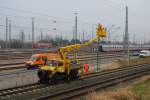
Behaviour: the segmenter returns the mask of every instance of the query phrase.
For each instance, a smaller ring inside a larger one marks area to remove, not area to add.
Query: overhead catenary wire
[[[104,4],[105,5],[112,8],[116,11],[120,12],[120,13],[124,10],[126,9],[124,8],[127,4],[128,3],[123,3],[121,7],[121,5],[116,3],[117,2],[114,3],[113,1],[109,0],[96,0],[99,2],[103,2]],[[135,16],[140,15],[142,14],[137,14],[140,13],[133,9],[130,9],[129,14],[130,12],[130,16],[134,16],[137,17]],[[144,16],[145,16],[146,15],[144,15]],[[143,16],[143,15],[142,15],[142,16]]]
[[[30,11],[22,9],[11,8],[9,7],[0,6],[0,9],[3,9],[12,11],[24,13],[28,14],[32,14],[35,15],[35,16],[37,20],[48,21],[53,23],[53,21],[56,21],[56,23],[63,24],[69,23],[73,24],[74,21],[73,20],[75,19],[71,18],[66,18],[62,17],[52,16],[48,14],[46,14],[39,12]],[[113,15],[109,15],[112,16],[123,17],[118,14],[124,13],[123,12],[124,8],[124,4],[120,5],[122,4],[117,4],[117,3],[110,0],[97,0],[95,1],[101,2],[106,6],[110,7],[112,8],[114,12]],[[7,17],[9,18],[10,17],[17,18],[18,21],[18,18],[27,19],[31,20],[29,19],[32,18],[28,16],[12,15],[8,15]],[[87,22],[80,20],[78,20],[78,23],[83,24],[88,26],[89,25],[97,25],[94,23]],[[133,9],[130,9],[129,13],[131,13],[130,16],[132,15],[136,16],[138,14],[135,10],[134,12]],[[105,20],[106,18],[109,24],[110,21],[108,20],[114,20],[108,16],[109,17],[105,16],[107,17],[104,17]],[[36,15],[44,17],[44,18],[37,17]],[[2,16],[4,15],[0,15],[1,16]],[[17,28],[19,28],[18,26]],[[28,29],[27,27],[26,29]],[[5,17],[7,16],[4,16]]]
[[[34,15],[44,16],[50,18],[52,18],[58,20],[59,19],[67,21],[71,21],[72,24],[73,20],[74,19],[69,18],[59,17],[53,16],[39,12],[35,12],[21,9],[17,9],[8,7],[0,6],[0,9],[4,9],[11,10],[23,13],[24,12],[25,13],[36,14]],[[100,0],[102,1],[105,5],[110,6],[115,9],[120,10],[118,11],[123,12],[121,11],[125,8],[121,9],[111,4],[109,4],[106,2],[104,1],[106,0]],[[79,20],[80,23],[82,23],[82,22],[86,24],[94,24],[96,23],[91,23]],[[25,17],[23,16],[16,16],[19,17]],[[97,1],[101,1],[99,0],[97,0]],[[26,16],[25,18],[27,18]],[[105,17],[105,19],[106,19],[106,18]]]
[[[23,13],[24,12],[24,13],[30,13],[30,14],[39,15],[39,16],[44,16],[47,17],[57,21],[57,20],[64,20],[63,22],[65,21],[65,23],[69,23],[69,22],[72,23],[74,19],[71,19],[72,18],[56,17],[56,16],[51,16],[52,15],[44,14],[44,13],[40,13],[40,12],[32,12],[33,11],[23,10],[23,9],[15,9],[16,8],[2,7],[2,6],[0,6],[0,9],[7,9],[7,10],[17,11],[17,12],[20,12]],[[15,18],[15,17],[24,18],[28,19],[32,17],[25,17],[25,16],[20,16],[20,15],[5,15],[9,17],[14,17]],[[86,24],[92,24],[93,23],[85,22],[85,21],[81,21],[81,20],[79,20],[79,23],[86,23]],[[39,20],[41,19],[42,21],[44,18],[42,19],[42,18],[38,18]],[[67,21],[69,21],[67,22]],[[1,16],[1,15],[0,15]],[[58,21],[59,22],[59,21]],[[61,21],[60,21],[61,22]]]
[[[0,9],[5,9],[14,11],[23,13],[27,13],[36,15],[43,16],[55,19],[59,20],[58,19],[66,20],[65,21],[67,20],[72,22],[74,20],[70,18],[59,17],[53,16],[39,12],[35,12],[27,10],[22,9],[18,9],[2,6],[0,6]],[[112,8],[115,10],[120,11],[118,12],[122,12],[124,10],[124,6],[127,4],[123,4],[123,6],[122,6],[119,4],[112,2],[114,1],[108,0],[97,0],[95,1],[102,2],[103,2],[103,4]],[[137,16],[136,15],[138,14],[135,14],[136,11],[132,9],[131,8],[129,14],[131,12],[130,16],[131,15]],[[21,16],[20,17],[24,18],[22,17],[27,18],[29,17]],[[19,17],[20,16],[16,16],[17,17]],[[13,16],[15,17],[14,14]],[[85,23],[87,23],[86,21]],[[90,24],[89,22],[88,24]]]
[[[55,22],[57,26],[59,23],[59,25],[66,24],[64,25],[69,24],[67,25],[72,24],[74,23],[70,21],[61,20],[49,19],[47,19],[36,17],[36,21],[41,22],[42,20],[42,24],[44,20],[45,22],[50,25],[54,25],[54,21]],[[3,18],[7,16],[7,17],[12,19],[12,21],[14,17],[15,18],[18,20],[18,18],[20,18],[24,20],[24,18],[29,21],[31,20],[31,17],[27,17],[15,15],[16,16],[12,15],[7,15],[9,16],[5,15],[0,15],[0,16],[4,17]],[[85,27],[86,26],[96,25],[96,24],[88,22],[87,22],[80,20],[77,22],[82,25],[82,23]],[[51,22],[49,23],[46,22]],[[20,28],[22,27],[21,25]],[[17,28],[19,28],[18,26]],[[45,24],[45,25],[46,25],[47,24]],[[16,26],[15,25],[15,27],[16,27]],[[24,26],[23,25],[23,27],[24,27]],[[26,28],[26,27],[25,26],[25,28]],[[43,25],[44,25],[44,24],[43,24]]]
[[[19,12],[21,12],[33,14],[41,16],[44,16],[54,18],[68,20],[74,20],[72,19],[62,17],[50,16],[50,15],[39,12],[34,12],[26,10],[20,9],[11,8],[2,6],[0,6],[0,9],[4,9],[11,10]]]
[[[37,12],[35,12],[24,10],[20,9],[22,10],[13,8],[4,7],[0,7],[1,9],[14,10],[12,11],[23,12],[33,14],[39,15],[42,16],[40,15],[52,18],[55,18],[52,20],[56,19],[57,19],[56,21],[58,22],[56,23],[61,23],[59,22],[66,23],[73,23],[73,21],[72,20],[74,19],[71,19],[60,17],[56,17],[45,14]],[[83,24],[90,25],[97,25],[95,23],[91,23],[79,20],[78,23],[82,24],[81,23]],[[57,20],[61,20],[60,19],[66,20],[62,22],[63,21],[57,21]],[[24,16],[19,16],[21,19],[21,17],[24,18]],[[72,22],[67,22],[67,21],[71,21]],[[15,15],[14,17],[16,17]],[[26,18],[28,18],[27,16]],[[115,13],[115,15],[116,15],[116,14]],[[106,18],[105,17],[105,19],[106,19]],[[109,19],[109,18],[108,17],[108,19]]]

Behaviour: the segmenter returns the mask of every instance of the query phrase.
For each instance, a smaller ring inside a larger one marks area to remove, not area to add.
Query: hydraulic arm
[[[68,46],[62,47],[59,49],[59,53],[61,57],[64,61],[64,65],[69,69],[68,72],[70,69],[69,65],[70,67],[70,59],[67,59],[66,55],[68,54],[66,53],[73,51],[73,50],[77,50],[81,49],[81,48],[89,45],[96,41],[102,37],[106,37],[106,32],[104,27],[100,24],[99,23],[96,33],[96,37],[91,39],[91,40],[88,41],[82,44],[76,44]]]
[[[106,33],[107,34],[104,28],[101,24],[99,24],[96,32],[96,37],[91,39],[91,40],[88,41],[82,44],[77,44],[63,47],[59,48],[59,53],[62,58],[62,59],[66,59],[66,55],[69,51],[70,52],[74,50],[78,50],[85,46],[87,46],[91,44],[96,41],[102,37],[106,37]]]

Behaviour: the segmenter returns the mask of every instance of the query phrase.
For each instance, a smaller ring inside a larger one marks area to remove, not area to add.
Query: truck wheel
[[[30,70],[31,68],[31,66],[30,65],[26,65],[27,70]]]
[[[49,83],[49,78],[48,71],[40,70],[38,72],[38,76],[40,80],[38,81],[41,83],[45,83],[43,84],[48,83]]]
[[[30,67],[27,67],[27,70],[30,70]]]
[[[77,80],[79,78],[78,73],[78,71],[76,70],[74,71],[72,71],[71,74],[71,80]]]
[[[35,64],[34,69],[38,69],[39,68],[37,64],[36,66]]]

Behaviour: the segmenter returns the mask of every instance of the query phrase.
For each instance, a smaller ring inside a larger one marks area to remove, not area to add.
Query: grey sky
[[[25,29],[24,28],[25,32],[31,33],[30,26],[31,28],[31,17],[36,17],[35,21],[36,27],[41,28],[45,28],[50,30],[50,31],[46,33],[51,33],[51,35],[55,35],[52,33],[63,33],[64,37],[68,37],[68,38],[72,36],[72,29],[74,22],[74,12],[79,12],[78,17],[80,21],[78,25],[79,29],[78,32],[81,34],[83,30],[87,33],[87,36],[92,34],[91,33],[92,29],[92,24],[102,23],[103,24],[108,28],[114,24],[116,28],[117,27],[121,27],[121,29],[117,31],[118,32],[112,34],[112,39],[115,40],[115,37],[120,38],[121,38],[123,31],[124,33],[125,11],[125,5],[128,5],[129,9],[129,31],[131,38],[132,39],[136,39],[140,40],[144,39],[144,35],[145,35],[145,39],[146,41],[150,40],[150,35],[149,37],[150,31],[150,27],[149,23],[150,13],[149,8],[150,10],[150,1],[148,0],[0,0],[0,24],[5,24],[5,16],[9,15],[9,19],[11,19],[13,24],[13,25],[30,27]],[[14,35],[22,28],[14,28],[13,31]],[[4,29],[0,29],[0,34],[4,34],[5,30]],[[55,26],[58,30],[55,31],[51,29],[55,28]],[[36,31],[38,35],[40,31],[40,30],[37,29]],[[54,20],[58,21],[54,24],[53,22]],[[13,9],[6,9],[8,8],[15,8]],[[24,10],[26,11],[21,11]],[[15,16],[17,17],[12,17]],[[135,38],[132,37],[134,36]]]

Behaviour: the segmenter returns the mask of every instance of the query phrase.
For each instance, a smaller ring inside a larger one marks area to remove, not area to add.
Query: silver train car
[[[100,46],[100,51],[123,51],[124,49],[123,45],[112,45],[114,44],[108,45],[104,45],[104,44]],[[150,50],[150,45],[130,45],[129,48],[130,51],[135,51],[146,50]]]

